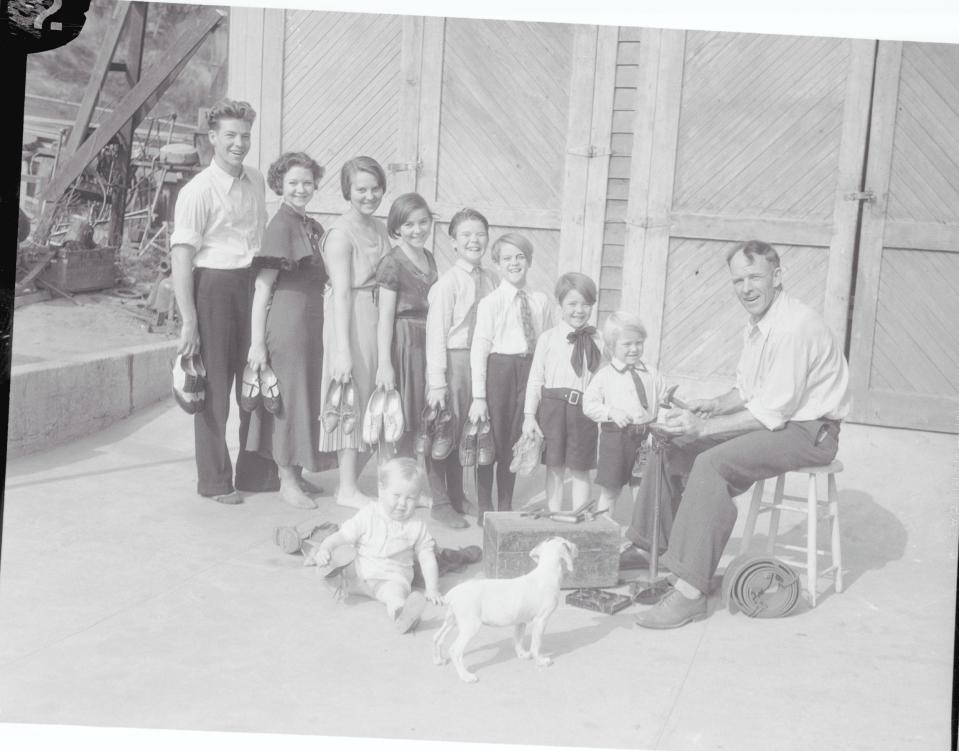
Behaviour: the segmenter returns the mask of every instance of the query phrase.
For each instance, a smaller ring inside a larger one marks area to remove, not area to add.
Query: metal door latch
[[[866,190],[868,191],[856,192],[851,192],[844,195],[844,200],[855,201],[875,202],[876,197],[873,191]]]
[[[389,172],[393,173],[407,171],[419,172],[422,168],[423,164],[421,159],[415,162],[395,163],[388,163],[387,168]]]

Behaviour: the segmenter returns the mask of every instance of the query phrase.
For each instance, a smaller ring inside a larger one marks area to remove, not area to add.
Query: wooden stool
[[[827,465],[802,467],[791,471],[808,475],[808,490],[807,497],[784,495],[785,473],[777,477],[772,502],[763,502],[765,480],[760,480],[755,484],[742,538],[740,554],[745,553],[750,545],[758,516],[762,512],[771,511],[767,552],[773,554],[776,545],[780,512],[786,511],[804,514],[807,518],[807,537],[806,546],[783,545],[786,549],[806,552],[806,564],[794,564],[806,568],[809,599],[812,608],[816,605],[818,576],[834,572],[836,593],[842,592],[842,566],[838,503],[835,475],[844,469],[840,461],[834,461]],[[831,519],[831,553],[832,565],[822,571],[818,570],[818,555],[825,552],[817,548],[817,523],[820,518]],[[825,501],[820,500],[817,491],[817,478],[821,475],[827,475],[827,496]]]

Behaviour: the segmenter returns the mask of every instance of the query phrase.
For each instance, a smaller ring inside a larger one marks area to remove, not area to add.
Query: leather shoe
[[[382,412],[383,435],[384,439],[387,443],[397,443],[403,435],[405,426],[402,401],[399,392],[393,389],[386,393],[385,402],[385,406]]]
[[[447,406],[442,406],[434,422],[433,436],[431,452],[432,458],[437,461],[445,460],[454,449],[454,416],[452,412]]]
[[[476,462],[477,446],[477,437],[479,426],[476,422],[470,421],[465,425],[460,441],[459,448],[459,462],[461,466],[466,467],[474,466]]]
[[[491,425],[489,420],[484,420],[480,423],[476,439],[476,461],[478,466],[487,466],[493,463],[495,456],[495,446],[493,440],[493,435],[491,429]]]
[[[420,419],[419,427],[414,440],[414,450],[417,456],[427,456],[431,450],[433,424],[437,416],[437,408],[428,404],[424,406]]]
[[[356,423],[356,390],[352,378],[344,385],[341,401],[339,413],[340,426],[343,434],[348,435],[354,431]]]
[[[252,412],[256,410],[260,403],[261,399],[261,386],[258,372],[248,365],[244,369],[242,377],[242,382],[240,398],[240,406],[244,411]]]
[[[619,559],[619,570],[649,568],[649,556],[646,552],[634,545],[632,545],[621,553]]]
[[[452,508],[450,504],[435,505],[431,510],[431,518],[451,528],[460,529],[468,527],[466,520]]]
[[[378,445],[380,434],[382,429],[384,408],[386,401],[386,392],[380,388],[376,388],[367,403],[362,422],[361,439],[372,448]]]
[[[707,598],[703,595],[696,599],[689,599],[675,589],[670,589],[659,603],[635,617],[636,624],[644,628],[657,629],[670,629],[680,627],[689,623],[704,619],[707,614]]]
[[[326,401],[322,411],[320,420],[323,428],[327,433],[332,433],[336,428],[340,419],[340,407],[342,396],[342,388],[343,384],[337,380],[331,380],[326,397]]]
[[[265,409],[272,414],[279,414],[282,406],[278,380],[274,372],[270,366],[264,365],[259,374],[259,379],[262,403]]]

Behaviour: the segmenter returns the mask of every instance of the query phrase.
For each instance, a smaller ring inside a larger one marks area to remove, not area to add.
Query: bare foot
[[[337,493],[335,501],[339,505],[359,509],[364,507],[375,500],[357,489],[350,494],[346,493],[341,489]]]
[[[310,497],[305,494],[296,482],[282,482],[280,490],[280,495],[283,501],[297,508],[313,509],[318,506]]]

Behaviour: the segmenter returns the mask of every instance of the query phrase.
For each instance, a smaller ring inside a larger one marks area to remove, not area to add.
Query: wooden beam
[[[418,126],[422,86],[424,31],[424,21],[422,17],[402,16],[401,69],[402,86],[400,94],[398,161],[402,163],[415,164],[420,163]],[[416,191],[419,169],[410,169],[395,174],[390,192],[397,194]]]
[[[760,238],[772,244],[803,245],[827,248],[833,235],[831,222],[823,220],[807,220],[690,213],[671,213],[668,229],[672,237],[738,242],[746,238]]]
[[[260,145],[260,153],[259,162],[265,175],[269,164],[278,158],[285,147],[282,136],[283,117],[284,65],[286,26],[286,11],[282,9],[265,9],[263,13],[262,40],[263,47],[259,106],[254,105],[257,112],[258,141]]]
[[[592,150],[591,136],[592,132],[594,89],[598,43],[598,26],[576,25],[574,33],[572,67],[569,95],[569,108],[562,203],[562,222],[559,255],[557,262],[557,274],[581,270],[588,176]]]
[[[848,194],[862,190],[862,169],[865,157],[868,133],[876,44],[874,40],[849,40],[849,67],[847,75],[839,149],[838,171],[833,206],[833,225],[830,239],[823,318],[844,345],[847,341],[855,239],[859,218],[859,203],[848,199]]]
[[[225,14],[215,9],[205,9],[196,14],[186,25],[186,29],[169,51],[149,73],[118,104],[111,114],[104,119],[90,138],[86,139],[76,153],[63,164],[45,192],[44,199],[52,203],[58,200],[73,181],[78,178],[97,153],[104,148],[126,123],[152,108],[209,33],[223,21]]]
[[[959,253],[959,229],[954,225],[947,225],[933,222],[891,221],[887,219],[885,223],[883,246],[887,248],[893,248],[905,250],[928,250],[942,252]]]
[[[878,48],[870,128],[870,144],[866,168],[866,187],[874,192],[876,199],[863,205],[855,298],[850,343],[850,381],[853,397],[853,404],[850,419],[856,421],[873,422],[868,409],[881,265],[897,112],[902,56],[902,42],[880,41]]]
[[[78,108],[74,125],[62,153],[62,157],[68,157],[75,153],[86,138],[90,124],[113,59],[133,4],[129,2],[121,2],[114,9],[114,13],[104,39],[99,49],[97,58],[90,72],[90,77]],[[141,2],[134,5],[143,5]]]
[[[419,122],[417,137],[419,159],[422,163],[422,169],[417,172],[417,190],[426,200],[435,212],[437,199],[439,149],[446,24],[446,18],[426,17],[423,24],[422,56]],[[431,247],[436,248],[436,225],[434,221]]]
[[[264,29],[266,21],[266,11],[262,8],[238,7],[230,8],[228,52],[227,56],[228,66],[228,96],[233,99],[247,101],[252,105],[258,116],[262,115],[264,38]],[[261,128],[255,128],[252,137],[250,150],[247,156],[247,162],[254,165],[264,173],[268,167],[268,158],[261,147]]]

